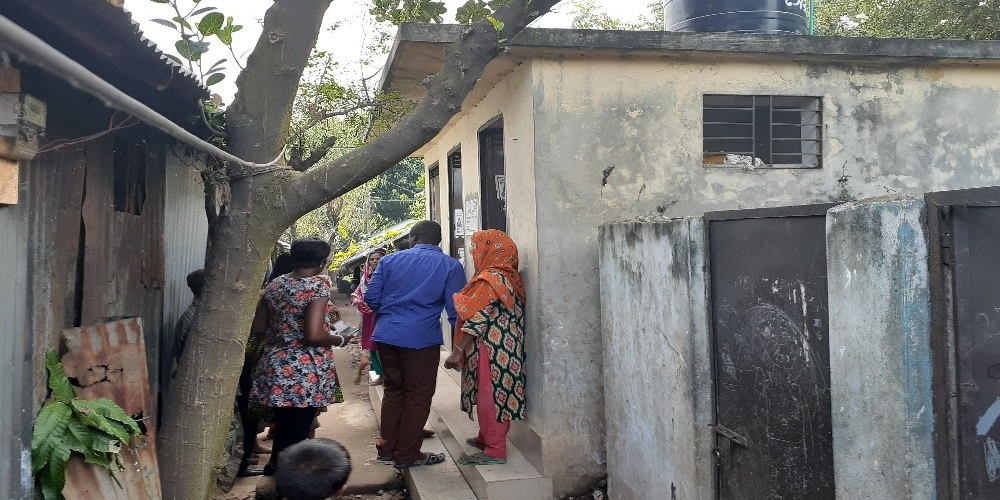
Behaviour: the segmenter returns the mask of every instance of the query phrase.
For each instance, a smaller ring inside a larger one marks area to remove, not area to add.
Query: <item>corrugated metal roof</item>
[[[131,13],[102,1],[86,0],[2,0],[0,4],[0,14],[27,30],[70,58],[84,66],[110,84],[199,136],[209,135],[201,123],[198,99],[209,97],[209,91],[191,72],[170,60],[152,41],[145,37]]]
[[[211,92],[195,74],[188,69],[166,56],[164,52],[151,40],[146,37],[141,29],[139,22],[135,20],[132,13],[123,7],[122,12],[126,15],[140,42],[145,44],[149,48],[157,55],[162,62],[171,67],[183,77],[187,78],[193,81],[194,85],[198,86],[207,93]]]

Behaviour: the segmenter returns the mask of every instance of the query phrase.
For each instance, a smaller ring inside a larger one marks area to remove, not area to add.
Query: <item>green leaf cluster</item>
[[[459,23],[470,24],[477,22],[483,19],[487,19],[494,24],[495,30],[500,31],[503,27],[503,23],[493,18],[493,14],[502,7],[508,4],[510,0],[470,0],[456,10],[456,19]]]
[[[53,349],[46,353],[45,363],[49,373],[48,384],[52,395],[42,407],[35,421],[32,440],[32,469],[36,488],[46,500],[61,500],[65,479],[65,466],[73,453],[80,455],[86,462],[107,468],[114,478],[114,467],[122,471],[119,453],[122,446],[129,443],[133,437],[141,433],[139,426],[123,409],[109,399],[104,398],[94,401],[77,398],[74,390],[64,371],[58,355]]]
[[[815,14],[815,34],[822,35],[905,38],[966,39],[1000,39],[1000,0],[824,0],[817,3]]]
[[[443,14],[448,11],[443,1],[423,0],[373,0],[373,6],[369,11],[375,18],[377,22],[390,22],[397,25],[406,22],[430,22],[443,23]]]
[[[241,30],[242,26],[233,23],[234,19],[212,6],[199,7],[200,0],[191,0],[193,6],[185,13],[178,3],[181,0],[149,0],[155,3],[170,5],[175,14],[170,20],[158,18],[150,21],[177,30],[178,38],[173,45],[179,57],[166,54],[169,58],[193,71],[197,71],[206,85],[211,86],[223,81],[226,77],[224,64],[229,59],[221,59],[206,68],[202,58],[210,49],[215,38],[232,52],[233,33]]]
[[[664,20],[664,10],[661,2],[653,2],[646,4],[647,15],[640,15],[637,22],[627,22],[613,17],[600,9],[595,0],[584,0],[573,3],[573,16],[570,28],[578,29],[621,30],[646,31],[656,31],[663,30]]]

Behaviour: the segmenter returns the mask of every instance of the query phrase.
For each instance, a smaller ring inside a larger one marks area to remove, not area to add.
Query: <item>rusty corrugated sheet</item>
[[[61,334],[67,350],[62,359],[67,376],[77,381],[76,396],[87,399],[109,398],[134,417],[148,417],[152,411],[146,364],[143,323],[138,317],[85,327],[65,330]],[[156,451],[155,427],[150,420],[143,420],[144,435],[136,437],[130,445],[122,449],[123,470],[117,474],[121,486],[103,469],[85,464],[77,458],[72,459],[66,469],[67,482],[63,492],[67,500],[133,500],[146,499],[157,500],[161,498]]]
[[[141,129],[125,131],[131,141],[143,141],[146,145],[147,156],[145,164],[145,198],[139,215],[115,210],[115,186],[114,161],[88,164],[82,215],[84,227],[83,293],[80,325],[86,325],[118,317],[140,317],[144,320],[145,346],[149,373],[158,374],[164,274],[163,235],[164,183],[164,160],[163,148],[155,133]],[[114,137],[110,136],[90,143],[87,151],[98,150],[101,158],[113,158]],[[152,393],[158,393],[158,376],[147,379]],[[157,403],[154,397],[152,407],[154,417]]]
[[[77,268],[81,230],[81,210],[84,194],[84,182],[88,161],[102,161],[96,152],[89,151],[85,144],[38,155],[33,161],[25,165],[23,175],[28,178],[25,204],[28,208],[28,237],[29,281],[22,292],[28,300],[33,336],[33,409],[37,412],[47,392],[43,356],[48,349],[58,347],[58,334],[62,329],[75,326],[77,308],[75,303],[78,277]]]

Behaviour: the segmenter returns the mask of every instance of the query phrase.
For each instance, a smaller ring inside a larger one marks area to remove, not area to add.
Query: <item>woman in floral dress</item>
[[[445,368],[462,368],[461,408],[472,416],[474,405],[480,428],[478,437],[467,439],[466,443],[482,451],[471,455],[464,454],[456,461],[464,465],[506,464],[506,438],[512,420],[525,419],[524,324],[525,289],[518,268],[517,248],[512,239],[502,231],[491,229],[472,234],[470,251],[476,274],[454,298],[458,321],[454,350],[445,363]]]
[[[264,351],[255,367],[251,400],[272,409],[275,423],[271,458],[264,470],[264,475],[273,475],[280,451],[307,438],[314,418],[321,409],[336,401],[339,390],[331,346],[345,346],[351,337],[331,334],[330,313],[336,309],[330,299],[330,280],[321,274],[327,265],[331,247],[327,242],[316,239],[301,239],[292,243],[290,251],[295,270],[271,281],[265,289],[255,313],[251,333],[264,339]]]

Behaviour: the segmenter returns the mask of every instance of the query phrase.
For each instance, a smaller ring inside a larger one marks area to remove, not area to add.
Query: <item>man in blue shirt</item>
[[[453,332],[457,316],[452,296],[462,289],[466,282],[464,270],[457,260],[444,254],[438,245],[442,238],[440,225],[432,221],[420,221],[412,227],[409,235],[410,249],[383,257],[364,294],[364,300],[377,315],[373,336],[382,365],[385,392],[382,408],[380,436],[377,446],[379,462],[393,461],[397,469],[444,462],[444,454],[422,453],[423,427],[428,417],[434,392],[443,336],[440,321],[441,310],[446,311]]]

